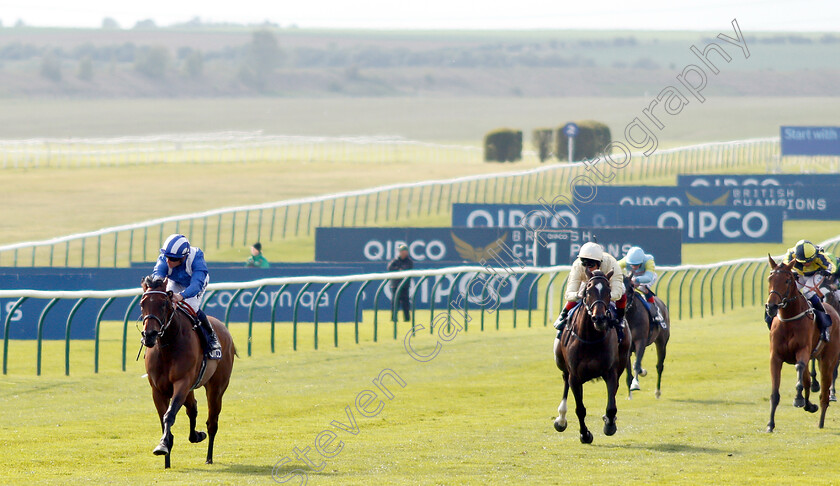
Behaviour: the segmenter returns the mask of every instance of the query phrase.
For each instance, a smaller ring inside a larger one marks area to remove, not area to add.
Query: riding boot
[[[774,317],[771,316],[765,312],[764,315],[764,319],[767,325],[768,329],[768,331],[771,327]]]
[[[569,311],[565,307],[561,312],[558,318],[554,323],[554,327],[557,331],[562,332],[564,328],[568,318]]]
[[[200,321],[202,327],[207,331],[208,343],[208,352],[207,354],[210,359],[221,359],[222,355],[220,343],[216,334],[206,315],[202,310],[198,310],[196,314]]]
[[[830,341],[830,330],[831,322],[830,318],[826,312],[818,295],[814,295],[808,299],[810,301],[815,312],[815,319],[820,331],[820,339],[826,343]]]
[[[615,311],[616,319],[615,326],[619,343],[621,343],[624,339],[624,319],[626,308],[621,308],[615,307]]]
[[[625,308],[621,308],[615,307],[616,319],[619,325],[623,327],[623,323],[626,309]]]

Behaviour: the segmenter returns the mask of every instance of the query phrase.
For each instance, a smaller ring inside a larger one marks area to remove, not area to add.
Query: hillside
[[[264,96],[305,97],[407,96],[412,97],[469,96],[644,96],[676,82],[674,78],[686,65],[700,62],[688,49],[712,42],[716,33],[691,32],[573,31],[357,31],[197,26],[143,29],[92,29],[0,28],[0,97],[68,97],[91,98],[147,97],[223,97]],[[709,82],[706,93],[733,96],[835,96],[840,74],[835,62],[840,36],[833,34],[745,33],[751,56],[746,60],[738,51],[729,64],[720,59],[721,73]]]

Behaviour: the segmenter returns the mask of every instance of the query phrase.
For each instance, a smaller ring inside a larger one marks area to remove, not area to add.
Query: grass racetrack
[[[825,430],[817,429],[817,416],[792,407],[795,375],[791,366],[784,367],[776,433],[764,433],[769,414],[768,333],[756,306],[715,317],[674,322],[660,400],[653,397],[655,350],[644,359],[649,373],[630,402],[623,384],[619,395],[618,434],[606,438],[602,432],[605,392],[603,381],[584,385],[589,425],[595,437],[593,445],[580,445],[571,396],[568,429],[560,435],[551,426],[562,391],[562,380],[550,353],[554,331],[539,325],[511,329],[511,320],[502,315],[502,330],[479,330],[476,323],[444,344],[436,358],[422,364],[408,356],[402,341],[408,328],[401,324],[396,341],[389,325],[380,329],[379,343],[372,343],[369,321],[361,330],[361,345],[352,344],[352,328],[341,327],[339,348],[332,345],[332,326],[321,327],[320,350],[313,350],[311,325],[301,325],[299,351],[292,351],[287,326],[280,330],[276,354],[270,354],[267,327],[255,327],[252,357],[246,357],[247,326],[231,325],[240,354],[225,398],[212,466],[203,465],[207,445],[187,443],[188,418],[181,412],[175,425],[171,470],[165,471],[161,459],[150,454],[161,434],[142,362],[131,361],[137,351],[136,331],[129,329],[128,372],[120,372],[121,325],[104,326],[99,375],[93,375],[93,342],[75,340],[71,345],[71,375],[63,376],[63,342],[45,342],[44,376],[35,376],[35,342],[10,342],[9,374],[0,381],[0,456],[4,457],[2,481],[18,484],[212,482],[222,484],[271,484],[272,467],[286,455],[292,460],[278,469],[278,476],[300,469],[307,471],[309,484],[478,484],[737,483],[788,484],[796,480],[827,485],[837,478],[833,459],[840,451],[840,405],[829,409]],[[355,398],[385,368],[395,371],[407,384],[402,389],[389,378],[382,380],[394,394],[377,416],[367,419],[354,410]],[[335,457],[323,460],[313,448],[315,437],[324,429],[335,430],[344,446]],[[345,406],[352,408],[359,432],[355,435],[329,426],[332,420],[348,423]],[[325,463],[318,473],[294,457],[294,448],[310,447],[309,458]],[[436,343],[425,331],[416,336],[412,346],[420,353],[429,354]],[[198,392],[200,428],[206,417],[206,401]]]

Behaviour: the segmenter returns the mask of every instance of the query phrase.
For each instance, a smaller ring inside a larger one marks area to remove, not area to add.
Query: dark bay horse
[[[558,416],[554,422],[555,429],[562,433],[567,427],[566,417],[568,392],[571,387],[576,403],[576,414],[579,420],[581,443],[588,444],[594,440],[585,423],[586,409],[583,402],[583,384],[588,381],[599,378],[605,379],[607,387],[608,400],[605,417],[604,434],[608,436],[615,434],[617,408],[615,399],[619,384],[619,380],[629,358],[630,340],[629,330],[625,330],[625,338],[619,343],[617,332],[609,326],[610,282],[612,271],[605,275],[600,269],[593,272],[586,269],[587,282],[582,294],[582,304],[575,313],[561,335],[554,341],[554,350],[556,365],[562,371],[564,382],[563,398],[558,410]]]
[[[205,360],[201,341],[185,311],[172,304],[172,292],[166,291],[165,281],[149,276],[142,283],[143,295],[140,301],[143,343],[148,348],[145,358],[145,365],[155,405],[159,415],[163,434],[159,444],[153,450],[154,455],[165,455],[165,468],[170,468],[170,455],[174,440],[171,430],[181,406],[185,406],[190,423],[189,442],[198,443],[205,439],[207,434],[195,430],[197,414],[197,403],[193,390],[205,386],[208,408],[207,430],[209,437],[206,464],[212,464],[214,440],[218,429],[218,417],[221,410],[222,397],[228,386],[236,352],[232,338],[226,327],[215,318],[208,317],[218,336],[223,355],[221,360]]]
[[[797,372],[795,407],[804,407],[807,412],[814,413],[819,408],[810,401],[810,376],[807,369],[808,360],[813,356],[819,361],[821,387],[819,428],[824,426],[825,416],[829,403],[829,395],[834,371],[840,358],[840,315],[830,306],[825,307],[832,322],[830,333],[830,341],[818,351],[819,333],[814,314],[807,300],[798,290],[796,278],[791,269],[794,262],[778,264],[768,255],[771,271],[769,277],[769,293],[766,305],[767,314],[773,317],[770,334],[771,412],[766,432],[773,432],[775,425],[775,412],[780,400],[779,390],[782,363],[794,364]]]
[[[658,399],[661,395],[661,382],[666,352],[667,344],[670,338],[670,318],[668,310],[664,303],[658,297],[654,297],[654,301],[659,308],[668,328],[664,329],[656,322],[651,325],[648,312],[643,301],[644,297],[636,291],[631,277],[624,275],[625,294],[627,299],[625,318],[632,335],[632,344],[630,354],[635,353],[636,359],[631,370],[631,359],[627,363],[627,376],[628,396],[632,399],[632,392],[640,389],[638,378],[646,376],[647,372],[642,366],[642,361],[647,347],[655,342],[657,353],[657,362],[656,369],[658,374],[655,395]]]

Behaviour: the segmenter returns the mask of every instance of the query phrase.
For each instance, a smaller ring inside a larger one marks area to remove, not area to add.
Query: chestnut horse
[[[236,352],[232,338],[226,327],[215,318],[208,317],[216,332],[222,348],[222,360],[210,360],[205,358],[200,338],[193,328],[193,322],[184,309],[172,304],[172,291],[166,291],[165,280],[149,276],[142,283],[143,295],[140,301],[143,343],[148,348],[145,358],[145,365],[155,405],[159,415],[163,434],[159,444],[153,450],[154,455],[165,455],[165,468],[170,468],[170,455],[174,440],[171,430],[182,404],[186,409],[190,424],[189,442],[199,443],[207,437],[206,433],[196,431],[197,403],[193,390],[205,386],[208,408],[207,429],[209,436],[206,464],[212,464],[214,440],[218,429],[218,417],[221,410],[222,397],[228,386]]]
[[[588,381],[603,377],[607,386],[608,400],[605,417],[604,434],[608,436],[614,435],[617,429],[615,424],[617,411],[616,398],[620,377],[628,361],[631,338],[629,329],[624,330],[626,337],[619,343],[618,334],[609,324],[610,286],[611,271],[606,275],[599,270],[591,272],[586,268],[587,283],[582,292],[582,304],[574,314],[560,336],[554,341],[554,350],[556,365],[562,371],[564,382],[563,398],[558,410],[558,416],[553,423],[557,432],[563,432],[567,426],[566,416],[568,391],[571,387],[576,403],[576,411],[580,427],[580,441],[585,444],[592,443],[593,437],[585,424],[586,411],[583,401],[583,384]]]
[[[667,344],[670,338],[670,318],[668,310],[664,303],[658,297],[654,297],[654,301],[659,308],[667,326],[664,330],[656,321],[651,324],[651,319],[643,301],[644,297],[636,291],[631,277],[624,275],[625,294],[627,300],[625,317],[632,336],[632,344],[630,354],[635,353],[635,362],[631,369],[631,359],[627,363],[627,374],[628,398],[632,398],[632,392],[640,389],[638,378],[646,376],[647,372],[642,366],[642,361],[647,347],[655,343],[657,352],[657,360],[656,369],[658,374],[655,395],[658,399],[661,395],[661,382],[666,352]]]
[[[794,364],[797,372],[796,396],[793,406],[803,408],[811,414],[817,411],[817,406],[810,402],[810,385],[811,377],[808,372],[807,365],[809,358],[814,357],[819,361],[821,387],[819,428],[824,426],[825,416],[829,403],[829,392],[833,379],[833,374],[840,357],[840,315],[830,306],[825,306],[832,323],[830,330],[830,342],[818,349],[819,339],[819,330],[815,320],[814,312],[806,298],[799,292],[794,274],[791,269],[794,262],[777,264],[768,254],[771,271],[769,277],[769,293],[766,305],[766,312],[774,318],[771,325],[770,336],[771,412],[766,432],[773,432],[775,425],[775,412],[780,400],[779,392],[782,363]]]

